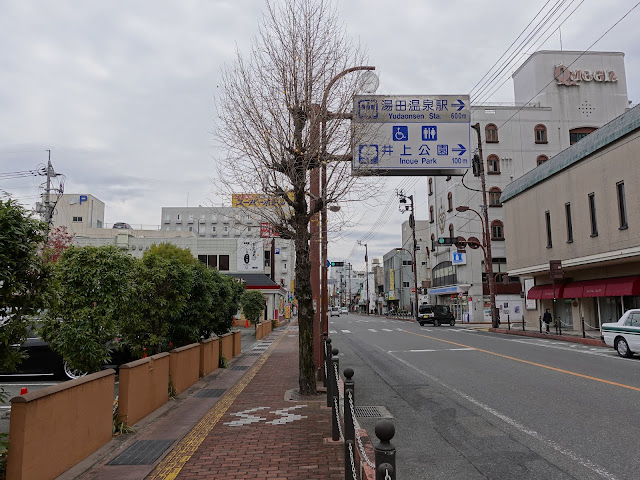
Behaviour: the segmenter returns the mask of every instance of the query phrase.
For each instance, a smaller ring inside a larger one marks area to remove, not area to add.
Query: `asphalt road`
[[[420,327],[416,322],[350,314],[330,318],[329,328],[333,346],[340,351],[340,373],[348,366],[354,369],[356,406],[385,406],[392,415],[396,429],[397,465],[398,479],[626,479],[640,478],[640,457],[637,453],[637,433],[640,422],[640,358],[622,359],[612,349],[541,339],[503,335],[463,326]],[[373,432],[377,418],[359,418],[360,423],[377,443]]]

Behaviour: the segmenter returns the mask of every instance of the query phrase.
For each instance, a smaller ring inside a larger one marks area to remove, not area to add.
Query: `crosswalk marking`
[[[342,333],[351,333],[351,331],[349,330],[341,330]]]
[[[384,328],[381,330],[388,332],[393,332],[393,330]]]
[[[377,330],[373,329],[367,329],[370,331],[374,333],[377,333]]]

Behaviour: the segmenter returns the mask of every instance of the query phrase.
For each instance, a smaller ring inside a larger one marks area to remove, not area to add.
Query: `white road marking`
[[[542,339],[525,340],[509,339],[509,341],[548,348],[552,348],[557,349],[590,355],[601,356],[609,358],[620,358],[613,355],[610,353],[615,352],[613,349],[609,352],[604,348],[591,349],[573,348],[567,346],[566,342]],[[573,344],[574,348],[575,344]]]
[[[341,330],[342,333],[351,333],[351,331],[349,330]]]
[[[377,333],[377,330],[373,329],[367,329],[370,331],[374,333]]]
[[[393,332],[393,330],[384,328],[381,330],[388,332]]]
[[[335,330],[329,330],[329,333],[332,334],[337,334],[337,331]]]
[[[489,406],[484,404],[473,397],[443,382],[438,378],[422,370],[408,362],[389,352],[386,352],[395,359],[445,388],[460,396],[473,404],[500,419],[512,427],[525,434],[530,436],[558,452],[568,457],[572,460],[589,469],[601,476],[610,480],[617,480],[617,477],[597,464],[587,459],[581,457],[575,453],[550,439],[547,438],[538,432],[523,425],[506,415],[501,413]],[[386,351],[374,344],[375,347],[384,352]]]

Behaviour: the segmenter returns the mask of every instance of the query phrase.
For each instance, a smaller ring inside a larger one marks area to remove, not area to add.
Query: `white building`
[[[509,267],[509,253],[505,246],[505,221],[500,200],[501,193],[508,184],[626,111],[629,105],[624,65],[624,54],[616,52],[539,51],[533,54],[513,75],[515,103],[510,105],[472,105],[472,124],[479,123],[483,143],[482,150],[488,196],[487,200],[494,272],[504,274],[496,276],[497,304],[503,316],[519,319],[524,315],[524,301],[519,279],[506,276]],[[436,247],[438,237],[483,237],[483,223],[480,219],[483,206],[479,180],[470,171],[463,177],[432,177],[428,178],[429,226],[431,285],[429,291],[431,303],[450,304],[459,321],[485,322],[490,320],[488,288],[482,249],[467,249],[465,254],[458,255],[456,247]],[[476,211],[457,212],[458,206],[466,206]],[[475,131],[472,130],[472,148],[476,143]],[[512,283],[503,284],[505,278]]]
[[[89,194],[63,194],[52,198],[55,202],[52,213],[52,228],[54,229],[65,225],[70,234],[78,234],[93,228],[103,229],[104,221],[105,204],[94,196]]]

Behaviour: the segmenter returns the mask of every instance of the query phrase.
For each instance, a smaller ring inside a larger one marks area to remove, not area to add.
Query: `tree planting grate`
[[[365,418],[393,418],[389,411],[383,406],[354,406],[355,413],[356,417]]]
[[[203,389],[196,394],[195,397],[206,398],[210,398],[219,397],[221,396],[225,393],[226,389]]]
[[[108,463],[108,465],[151,465],[158,459],[163,452],[173,444],[175,440],[139,440],[135,442],[123,452]]]
[[[230,370],[243,371],[248,369],[250,367],[248,366],[235,365],[230,368]]]

